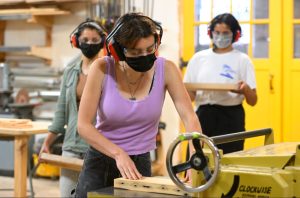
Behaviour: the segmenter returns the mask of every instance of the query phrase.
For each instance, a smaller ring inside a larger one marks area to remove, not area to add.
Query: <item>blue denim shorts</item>
[[[83,167],[79,177],[75,193],[76,193],[75,197],[82,198],[87,197],[87,192],[95,191],[106,187],[113,186],[114,180],[116,178],[122,177],[116,165],[116,161],[113,159],[103,154],[95,149],[90,147],[85,155]],[[151,164],[150,153],[148,152],[143,154],[130,156],[139,172],[144,176],[149,177],[151,176]]]

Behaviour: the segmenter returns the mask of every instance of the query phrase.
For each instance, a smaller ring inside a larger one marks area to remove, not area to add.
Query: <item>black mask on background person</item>
[[[80,46],[79,46],[84,56],[85,56],[90,59],[96,56],[102,47],[101,43],[97,44],[90,44],[84,43],[80,43]]]
[[[150,54],[145,56],[133,57],[126,57],[126,58],[125,62],[134,70],[138,72],[144,72],[148,71],[152,68],[154,63],[156,59],[155,53]]]

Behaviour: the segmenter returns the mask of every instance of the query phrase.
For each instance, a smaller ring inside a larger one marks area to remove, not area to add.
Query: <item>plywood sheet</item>
[[[120,188],[130,190],[159,193],[177,195],[192,195],[182,190],[175,185],[170,178],[166,177],[144,177],[143,179],[137,180],[131,180],[122,178],[118,178],[114,180],[114,187],[116,188]]]
[[[189,91],[206,90],[216,90],[225,91],[234,90],[238,90],[238,84],[233,84],[215,83],[184,83],[187,90]]]

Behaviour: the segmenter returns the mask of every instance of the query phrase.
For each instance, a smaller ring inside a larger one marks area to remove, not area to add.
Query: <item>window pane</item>
[[[300,58],[300,25],[298,24],[296,25],[294,25],[294,58]]]
[[[207,33],[207,25],[202,25],[195,27],[195,42],[194,46],[195,48],[195,52],[202,50],[207,49],[210,47],[210,42],[211,44],[210,38]]]
[[[269,54],[269,26],[267,25],[253,25],[253,57],[258,58],[268,58]]]
[[[242,35],[238,41],[233,44],[234,48],[239,50],[247,54],[248,54],[248,49],[250,41],[250,25],[248,24],[243,24],[242,26],[241,24],[242,31]]]
[[[214,0],[213,3],[213,17],[214,17],[220,14],[225,13],[229,13],[230,11],[230,0]]]
[[[296,19],[300,19],[300,0],[294,0],[294,18]]]
[[[232,13],[237,19],[238,20],[249,21],[250,19],[250,0],[232,0]]]
[[[210,21],[211,19],[211,0],[195,0],[195,21]]]
[[[256,19],[268,19],[269,17],[269,0],[253,0],[253,18]]]

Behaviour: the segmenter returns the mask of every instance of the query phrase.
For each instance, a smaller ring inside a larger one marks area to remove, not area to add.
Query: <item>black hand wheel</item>
[[[178,187],[187,192],[193,193],[197,192],[201,192],[209,188],[215,181],[217,177],[219,171],[220,157],[218,150],[215,146],[212,140],[206,136],[200,133],[196,132],[181,134],[173,141],[168,150],[166,160],[167,170],[171,179]],[[173,166],[173,155],[174,151],[178,144],[184,141],[189,141],[187,140],[192,140],[195,149],[195,153],[191,156],[189,160],[181,164]],[[194,169],[198,171],[202,171],[206,181],[204,184],[197,187],[192,187],[182,182],[177,176],[178,173],[189,170],[190,169]],[[208,164],[207,158],[204,154],[200,144],[201,139],[209,148],[212,152],[213,157],[214,161],[214,167],[213,171],[210,171]]]

